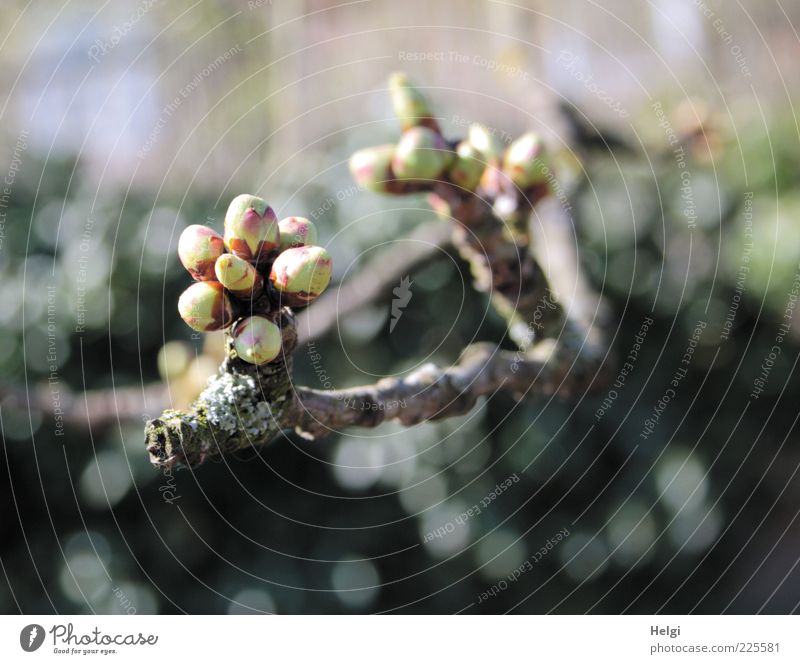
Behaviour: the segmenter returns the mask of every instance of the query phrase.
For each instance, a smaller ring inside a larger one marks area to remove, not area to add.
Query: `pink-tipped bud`
[[[212,229],[201,225],[189,225],[181,234],[178,244],[178,253],[180,261],[194,279],[200,281],[215,280],[214,265],[218,257],[225,252],[223,237]]]
[[[278,256],[272,266],[270,277],[272,284],[280,294],[283,301],[290,306],[297,307],[307,305],[319,296],[329,284],[332,270],[332,260],[329,254],[324,248],[317,246],[309,246],[288,249]]]
[[[242,194],[233,199],[226,213],[224,224],[224,240],[228,251],[252,263],[263,263],[271,259],[278,250],[280,242],[277,218],[274,212],[264,199],[252,195]]]
[[[280,240],[280,252],[284,251],[289,248],[313,245],[317,244],[317,230],[314,224],[308,219],[301,217],[292,216],[283,219],[279,222]]]
[[[272,361],[280,354],[282,341],[280,328],[264,316],[251,316],[241,320],[236,324],[231,333],[234,347],[239,358],[249,363],[259,365]]]
[[[259,294],[263,288],[263,278],[257,271],[254,266],[247,261],[233,254],[225,254],[219,257],[215,264],[215,272],[217,279],[231,294],[240,299],[249,299]]]
[[[385,193],[393,182],[393,176],[391,168],[392,158],[394,154],[395,146],[391,144],[387,144],[363,149],[356,152],[349,159],[349,169],[354,179],[359,186],[371,191]]]
[[[179,299],[178,306],[179,313],[186,324],[193,329],[202,332],[208,332],[226,328],[232,324],[233,320],[232,305],[222,285],[218,282],[202,281],[193,284],[182,293]]]

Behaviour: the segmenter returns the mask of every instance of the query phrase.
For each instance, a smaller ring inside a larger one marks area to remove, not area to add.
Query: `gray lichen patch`
[[[291,427],[295,418],[295,389],[292,384],[292,356],[297,340],[294,317],[289,308],[282,309],[278,321],[281,329],[283,353],[274,361],[260,365],[252,365],[234,356],[231,337],[226,340],[228,355],[220,367],[218,374],[210,378],[205,389],[186,411],[167,410],[158,418],[149,421],[145,427],[145,439],[151,462],[157,467],[168,468],[182,465],[195,467],[211,456],[230,453],[268,443],[278,435],[282,429]]]
[[[263,400],[262,392],[253,376],[234,373],[224,373],[211,379],[197,401],[203,404],[206,418],[211,425],[231,435],[242,433],[255,437],[262,436],[276,427],[275,419],[268,403]]]

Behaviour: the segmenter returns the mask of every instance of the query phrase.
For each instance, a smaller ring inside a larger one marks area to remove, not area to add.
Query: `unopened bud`
[[[280,240],[280,252],[290,248],[317,244],[317,230],[315,225],[308,219],[301,217],[292,216],[283,219],[279,222]]]
[[[486,161],[496,160],[499,161],[502,156],[502,144],[494,134],[486,126],[476,123],[470,126],[468,133],[468,142],[472,145],[485,157]]]
[[[392,162],[392,170],[397,178],[419,180],[429,180],[438,178],[454,157],[441,135],[426,127],[413,127],[404,132],[396,147]]]
[[[266,317],[260,316],[252,316],[241,320],[236,324],[231,333],[234,348],[239,358],[247,362],[258,365],[272,361],[280,354],[282,341],[280,328]]]
[[[215,266],[215,273],[218,281],[237,298],[248,299],[260,293],[263,287],[263,278],[251,263],[233,254],[224,254],[217,259]]]
[[[308,304],[318,297],[325,289],[330,281],[332,269],[332,260],[329,254],[324,248],[317,246],[302,247],[288,249],[277,256],[272,266],[270,280],[287,305],[296,307]]]
[[[470,126],[468,134],[468,142],[484,156],[487,164],[483,172],[480,183],[489,191],[496,191],[500,189],[500,184],[503,179],[500,169],[502,158],[503,148],[502,144],[494,133],[483,125],[477,123]]]
[[[195,330],[205,332],[223,329],[229,326],[233,321],[232,305],[222,285],[218,282],[202,281],[193,284],[181,294],[178,304],[178,310],[185,323]]]
[[[456,148],[456,156],[448,172],[448,176],[451,182],[469,191],[473,191],[477,187],[486,166],[485,159],[482,153],[468,141],[461,141]]]
[[[504,158],[503,169],[506,174],[517,187],[523,189],[546,182],[549,171],[544,158],[544,147],[538,135],[532,132],[528,132],[516,140],[509,146]]]
[[[434,117],[427,99],[421,91],[411,83],[404,72],[395,72],[389,78],[389,88],[393,110],[398,118],[403,131],[415,126],[424,126],[438,132],[439,128]]]
[[[252,263],[262,263],[272,258],[280,244],[277,218],[274,212],[264,199],[252,195],[242,194],[233,199],[226,213],[224,224],[224,242],[230,252]]]
[[[392,158],[394,154],[395,146],[390,144],[362,149],[356,152],[349,159],[349,169],[354,179],[359,186],[369,190],[381,193],[386,192],[393,179],[391,168]]]
[[[194,279],[199,281],[214,280],[214,264],[218,257],[225,252],[223,237],[209,227],[198,225],[189,225],[181,234],[178,244],[178,253],[180,261]]]

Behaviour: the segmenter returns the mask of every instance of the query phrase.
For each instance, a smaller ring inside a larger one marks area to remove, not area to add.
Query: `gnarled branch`
[[[558,394],[565,397],[580,389],[590,389],[596,383],[606,348],[595,330],[589,330],[568,316],[562,304],[554,299],[543,270],[528,249],[504,233],[504,225],[481,198],[440,183],[432,192],[447,204],[455,223],[454,244],[471,266],[477,287],[490,293],[499,310],[518,326],[517,339],[522,351],[504,351],[492,344],[475,344],[465,349],[457,363],[445,369],[429,364],[404,377],[383,379],[376,384],[342,390],[323,391],[291,385],[291,354],[297,343],[296,322],[288,311],[281,319],[284,353],[277,361],[258,367],[228,358],[189,412],[170,411],[147,424],[146,433],[151,460],[156,466],[196,465],[211,455],[259,446],[270,441],[281,430],[294,429],[308,438],[318,438],[347,426],[373,427],[387,420],[397,420],[406,425],[463,414],[472,409],[478,398],[505,389],[520,398]]]
[[[574,352],[581,344],[579,330],[572,329],[564,333],[572,337],[571,343],[553,344],[547,351],[525,358],[521,353],[502,350],[492,343],[479,343],[468,346],[454,365],[444,369],[430,363],[404,377],[383,379],[373,385],[337,390],[318,390],[302,387],[297,388],[293,410],[289,412],[290,422],[298,432],[312,438],[318,438],[347,426],[374,427],[388,420],[396,420],[406,426],[469,413],[481,396],[489,396],[500,390],[509,391],[521,400],[556,394],[563,397],[573,395],[578,388],[590,390],[604,379],[596,373],[601,362],[595,346],[587,346],[584,354]]]

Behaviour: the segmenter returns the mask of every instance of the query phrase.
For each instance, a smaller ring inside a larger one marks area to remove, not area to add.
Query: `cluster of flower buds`
[[[516,188],[523,191],[546,184],[549,173],[541,139],[533,132],[524,134],[505,149],[491,131],[481,125],[471,125],[467,139],[454,142],[444,139],[431,108],[422,92],[409,81],[405,74],[395,73],[389,78],[389,89],[393,108],[403,132],[397,145],[389,144],[358,150],[350,159],[350,170],[357,183],[365,189],[382,193],[408,193],[414,186],[437,181],[448,182],[466,191],[475,191],[480,185],[490,192]]]
[[[313,222],[301,217],[288,217],[280,221],[264,199],[250,195],[239,195],[232,201],[225,215],[223,236],[206,226],[192,225],[184,229],[178,244],[179,259],[195,281],[179,298],[178,309],[183,320],[194,330],[205,332],[229,329],[238,358],[253,364],[263,364],[276,358],[281,352],[281,332],[275,321],[282,306],[300,307],[309,304],[323,292],[330,281],[332,266],[331,257],[325,249],[316,245],[317,232]]]
[[[389,79],[389,88],[393,110],[399,120],[403,133],[398,143],[373,147],[358,151],[350,158],[350,170],[357,183],[365,189],[383,193],[402,193],[407,189],[403,186],[446,179],[450,170],[458,160],[454,145],[447,142],[442,135],[438,123],[424,94],[402,73],[393,73]]]

